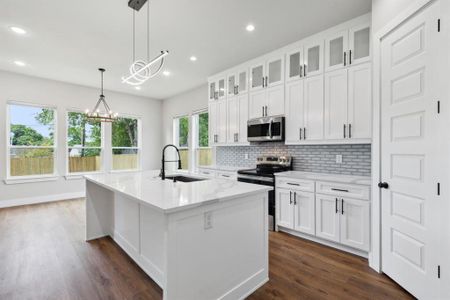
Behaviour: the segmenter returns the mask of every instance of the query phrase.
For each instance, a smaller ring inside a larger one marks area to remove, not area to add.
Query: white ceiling
[[[151,57],[166,49],[170,51],[165,68],[172,73],[169,77],[159,76],[146,82],[140,91],[120,82],[120,77],[127,72],[131,59],[132,10],[127,7],[128,0],[32,0],[26,1],[0,0],[0,69],[46,78],[95,87],[99,86],[98,66],[106,67],[105,82],[106,89],[161,99],[167,98],[205,83],[208,76],[332,26],[370,11],[371,0],[185,0],[150,0],[151,18]],[[141,55],[145,55],[145,6],[137,16],[139,33],[137,49]],[[28,31],[27,36],[18,36],[9,31],[9,26],[20,26]],[[245,31],[245,26],[251,22],[257,29],[251,33]],[[24,60],[28,65],[22,68],[15,65],[14,60]],[[198,56],[198,60],[194,63],[189,60],[190,55]]]

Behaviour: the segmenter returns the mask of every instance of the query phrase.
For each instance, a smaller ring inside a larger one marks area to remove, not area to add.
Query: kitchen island
[[[159,179],[157,171],[92,175],[86,176],[86,241],[109,236],[163,289],[163,299],[243,299],[268,281],[268,226],[267,222],[268,208],[267,197],[269,188],[225,179],[211,179],[193,182],[177,182]]]

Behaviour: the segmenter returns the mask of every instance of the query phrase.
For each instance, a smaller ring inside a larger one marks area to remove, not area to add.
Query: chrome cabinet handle
[[[292,203],[292,191],[290,191],[290,206]]]
[[[349,50],[349,65],[353,64],[352,63],[352,50]]]
[[[343,127],[343,137],[346,138],[346,124],[344,124]]]
[[[348,192],[350,191],[346,189],[332,188],[331,189],[332,191],[347,192]]]
[[[294,192],[294,205],[297,205],[296,192]]]
[[[302,72],[303,66],[301,65],[300,64],[299,69],[300,73],[299,71],[299,76],[301,79],[302,75]]]
[[[264,105],[262,108],[262,115],[264,118]]]
[[[302,128],[299,128],[299,139],[302,140]]]
[[[335,198],[335,213],[338,213],[338,198]]]
[[[344,201],[345,200],[341,199],[341,213],[343,216],[344,212]]]
[[[350,124],[348,125],[349,129],[349,138],[352,138],[352,125]]]
[[[265,106],[265,115],[267,118],[268,114],[268,108],[269,107]]]
[[[346,57],[347,53],[345,51],[344,53],[344,66],[346,66]]]
[[[305,141],[307,139],[306,132],[306,127],[304,127],[303,130],[303,137]]]
[[[307,69],[306,64],[304,64],[303,69],[303,77],[306,77],[306,67]]]
[[[266,87],[268,87],[268,76],[264,77],[266,78],[265,82],[266,80]]]
[[[290,182],[286,183],[289,185],[296,186],[300,186],[300,184],[296,183],[288,183]]]

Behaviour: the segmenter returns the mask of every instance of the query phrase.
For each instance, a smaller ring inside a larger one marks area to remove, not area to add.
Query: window
[[[174,119],[174,135],[175,139],[174,144],[179,148],[181,160],[181,165],[183,170],[189,169],[189,116],[183,116],[178,118]]]
[[[121,117],[112,123],[112,170],[135,170],[139,168],[140,147],[139,134],[139,120],[135,118],[131,118]]]
[[[7,125],[9,132],[9,140],[7,152],[8,158],[8,177],[40,176],[49,175],[56,174],[55,161],[56,150],[55,145],[56,130],[55,126],[56,120],[55,108],[18,104],[8,104],[8,113],[9,121]]]
[[[67,170],[69,174],[78,173],[83,173],[99,171],[102,169],[102,127],[100,122],[94,122],[87,120],[85,114],[80,112],[67,112],[67,142],[68,168]]]
[[[194,139],[194,145],[195,157],[197,166],[207,166],[212,164],[212,155],[213,151],[209,146],[209,118],[207,110],[206,112],[201,112],[193,115],[194,131],[195,132]]]

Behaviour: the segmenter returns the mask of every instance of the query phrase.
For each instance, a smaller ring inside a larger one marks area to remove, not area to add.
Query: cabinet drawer
[[[205,176],[208,177],[215,177],[216,175],[216,171],[209,169],[199,169],[198,171],[199,175]]]
[[[237,180],[237,174],[236,172],[218,171],[216,173],[216,177],[218,178],[234,180]]]
[[[276,181],[276,187],[279,188],[285,188],[291,190],[303,191],[310,192],[314,192],[315,188],[314,181],[290,178],[277,178]]]
[[[356,199],[369,200],[370,198],[370,187],[363,186],[357,185],[326,182],[316,181],[316,189],[317,193],[325,194],[343,197],[358,198]]]

